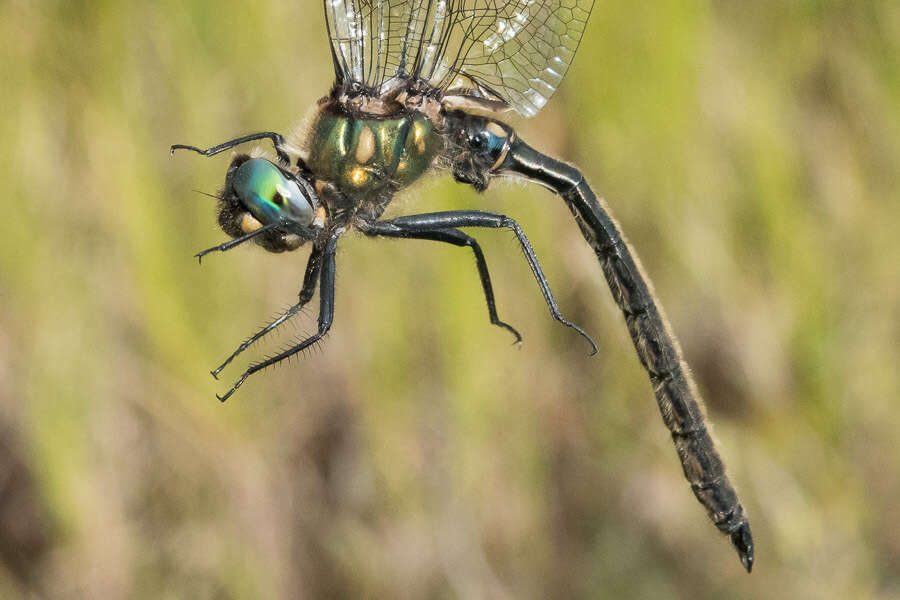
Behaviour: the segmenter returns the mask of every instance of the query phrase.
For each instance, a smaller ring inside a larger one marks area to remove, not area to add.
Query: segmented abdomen
[[[564,198],[575,216],[584,236],[597,255],[615,301],[623,313],[640,362],[649,375],[664,423],[670,431],[686,477],[699,501],[703,504],[716,526],[725,533],[731,533],[746,521],[742,506],[725,474],[724,467],[706,427],[699,394],[681,355],[681,350],[659,306],[655,301],[640,264],[601,200],[597,199],[583,178]],[[592,205],[601,210],[585,216],[579,208]]]
[[[508,155],[497,171],[516,173],[546,185],[562,196],[575,218],[584,237],[597,256],[614,299],[624,315],[632,340],[642,365],[648,373],[663,420],[670,432],[685,475],[695,495],[719,529],[730,536],[748,572],[753,565],[753,544],[748,520],[732,486],[706,426],[700,396],[682,356],[681,351],[637,258],[610,214],[605,202],[596,196],[577,169],[538,152],[519,139],[511,142]]]

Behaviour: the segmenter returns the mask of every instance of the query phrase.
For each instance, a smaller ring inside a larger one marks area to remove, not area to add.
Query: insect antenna
[[[199,194],[206,196],[207,196],[216,200],[221,200],[221,197],[217,195],[211,194],[200,190],[194,189],[192,191]]]

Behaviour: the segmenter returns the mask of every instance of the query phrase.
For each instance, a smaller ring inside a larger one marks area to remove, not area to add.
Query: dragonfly
[[[198,253],[224,252],[250,241],[275,254],[312,245],[297,303],[247,339],[212,373],[215,378],[239,354],[301,311],[319,289],[319,309],[316,333],[277,354],[249,365],[220,400],[225,402],[251,376],[316,344],[331,329],[335,311],[336,249],[342,236],[353,229],[371,237],[428,240],[470,249],[474,256],[491,323],[522,339],[517,331],[499,318],[486,260],[477,240],[462,229],[508,229],[513,231],[553,318],[583,336],[596,354],[597,346],[587,333],[562,315],[532,245],[516,220],[504,214],[479,210],[457,210],[381,218],[395,194],[433,171],[449,172],[456,181],[483,193],[495,178],[514,177],[538,184],[558,195],[570,210],[584,239],[596,255],[613,298],[622,313],[642,367],[648,375],[664,424],[669,430],[687,482],[717,528],[730,539],[748,573],[754,562],[754,547],[748,518],[728,478],[705,421],[702,400],[676,339],[637,256],[602,198],[598,197],[577,168],[540,152],[525,142],[501,116],[510,111],[529,118],[540,111],[559,86],[575,56],[593,6],[593,0],[325,0],[323,4],[335,76],[330,92],[318,102],[312,125],[286,137],[271,131],[248,134],[205,149],[180,143],[170,147],[213,156],[250,142],[273,144],[274,157],[235,153],[226,172],[224,187],[218,195],[218,225],[231,240]]]

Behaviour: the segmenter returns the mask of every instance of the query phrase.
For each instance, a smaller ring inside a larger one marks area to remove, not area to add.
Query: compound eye
[[[482,152],[488,147],[489,143],[488,134],[483,131],[469,137],[469,145],[472,150],[476,152]]]
[[[304,225],[308,225],[312,223],[314,216],[314,212],[312,204],[308,198],[304,195],[299,185],[294,181],[285,178],[283,182],[276,184],[276,190],[273,198],[273,202],[280,206],[290,219],[298,222]]]
[[[248,160],[239,166],[233,175],[232,184],[235,193],[248,211],[260,222],[265,225],[272,224],[281,221],[290,221],[305,226],[311,226],[315,216],[313,202],[303,191],[297,182],[285,176],[279,168],[268,160],[256,158]]]

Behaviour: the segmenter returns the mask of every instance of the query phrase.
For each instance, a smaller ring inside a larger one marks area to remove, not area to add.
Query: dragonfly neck
[[[568,164],[553,158],[538,151],[516,136],[509,144],[509,148],[503,163],[494,170],[494,175],[511,175],[520,176],[540,184],[564,196],[584,180],[579,170]]]

